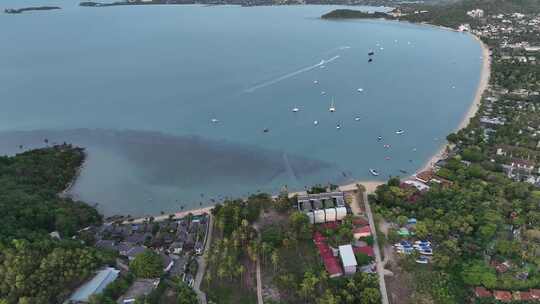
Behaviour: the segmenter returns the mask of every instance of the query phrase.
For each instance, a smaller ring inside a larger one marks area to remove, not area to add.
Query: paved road
[[[384,277],[384,266],[382,262],[380,250],[378,244],[376,231],[372,213],[370,207],[367,196],[367,191],[362,193],[366,213],[368,217],[369,223],[372,229],[372,233],[374,240],[374,249],[376,261],[376,265],[379,281],[379,285],[382,298],[382,304],[389,304],[388,294],[386,288]]]
[[[206,294],[200,290],[201,283],[206,269],[206,261],[205,257],[210,247],[212,241],[213,227],[213,218],[212,214],[209,214],[209,221],[208,226],[207,237],[204,251],[203,255],[197,257],[198,266],[198,270],[195,279],[194,283],[193,288],[197,295],[201,304],[207,304]]]

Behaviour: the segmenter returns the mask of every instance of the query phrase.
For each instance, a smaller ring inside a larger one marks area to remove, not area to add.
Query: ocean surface
[[[76,198],[94,204],[106,215],[118,214],[145,215],[209,205],[228,197],[238,197],[261,191],[276,192],[286,185],[289,190],[301,190],[316,183],[344,183],[362,179],[385,179],[392,175],[402,175],[401,169],[413,174],[444,142],[445,136],[456,128],[472,102],[479,80],[482,60],[480,45],[468,35],[430,27],[384,21],[326,21],[318,18],[336,6],[239,7],[235,6],[138,6],[97,8],[79,7],[76,1],[60,0],[40,1],[2,0],[0,9],[39,5],[60,5],[62,10],[23,13],[19,15],[0,14],[1,55],[0,60],[0,154],[14,154],[26,149],[45,146],[44,139],[52,143],[70,142],[87,148],[88,158],[78,180],[70,192]],[[369,168],[378,169],[380,176],[372,177]],[[368,62],[368,53],[375,51],[372,62]],[[336,111],[331,114],[332,99]]]

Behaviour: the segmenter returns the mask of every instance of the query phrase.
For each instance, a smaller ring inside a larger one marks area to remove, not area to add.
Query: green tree
[[[141,278],[155,278],[160,277],[163,273],[163,262],[160,255],[150,250],[148,250],[135,256],[134,260],[130,264],[130,270],[134,273],[136,277]]]

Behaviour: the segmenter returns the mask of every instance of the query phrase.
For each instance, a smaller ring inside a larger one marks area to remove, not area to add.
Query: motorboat
[[[377,170],[373,169],[369,169],[369,172],[374,176],[379,176],[379,172]]]
[[[404,130],[400,129],[401,130],[397,130],[395,133],[398,135],[404,134],[406,132]]]

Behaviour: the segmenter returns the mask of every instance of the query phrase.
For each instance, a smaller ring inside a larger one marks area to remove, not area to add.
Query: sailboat
[[[332,98],[332,100],[331,104],[329,108],[329,112],[335,112],[336,110],[334,102],[334,98]]]

